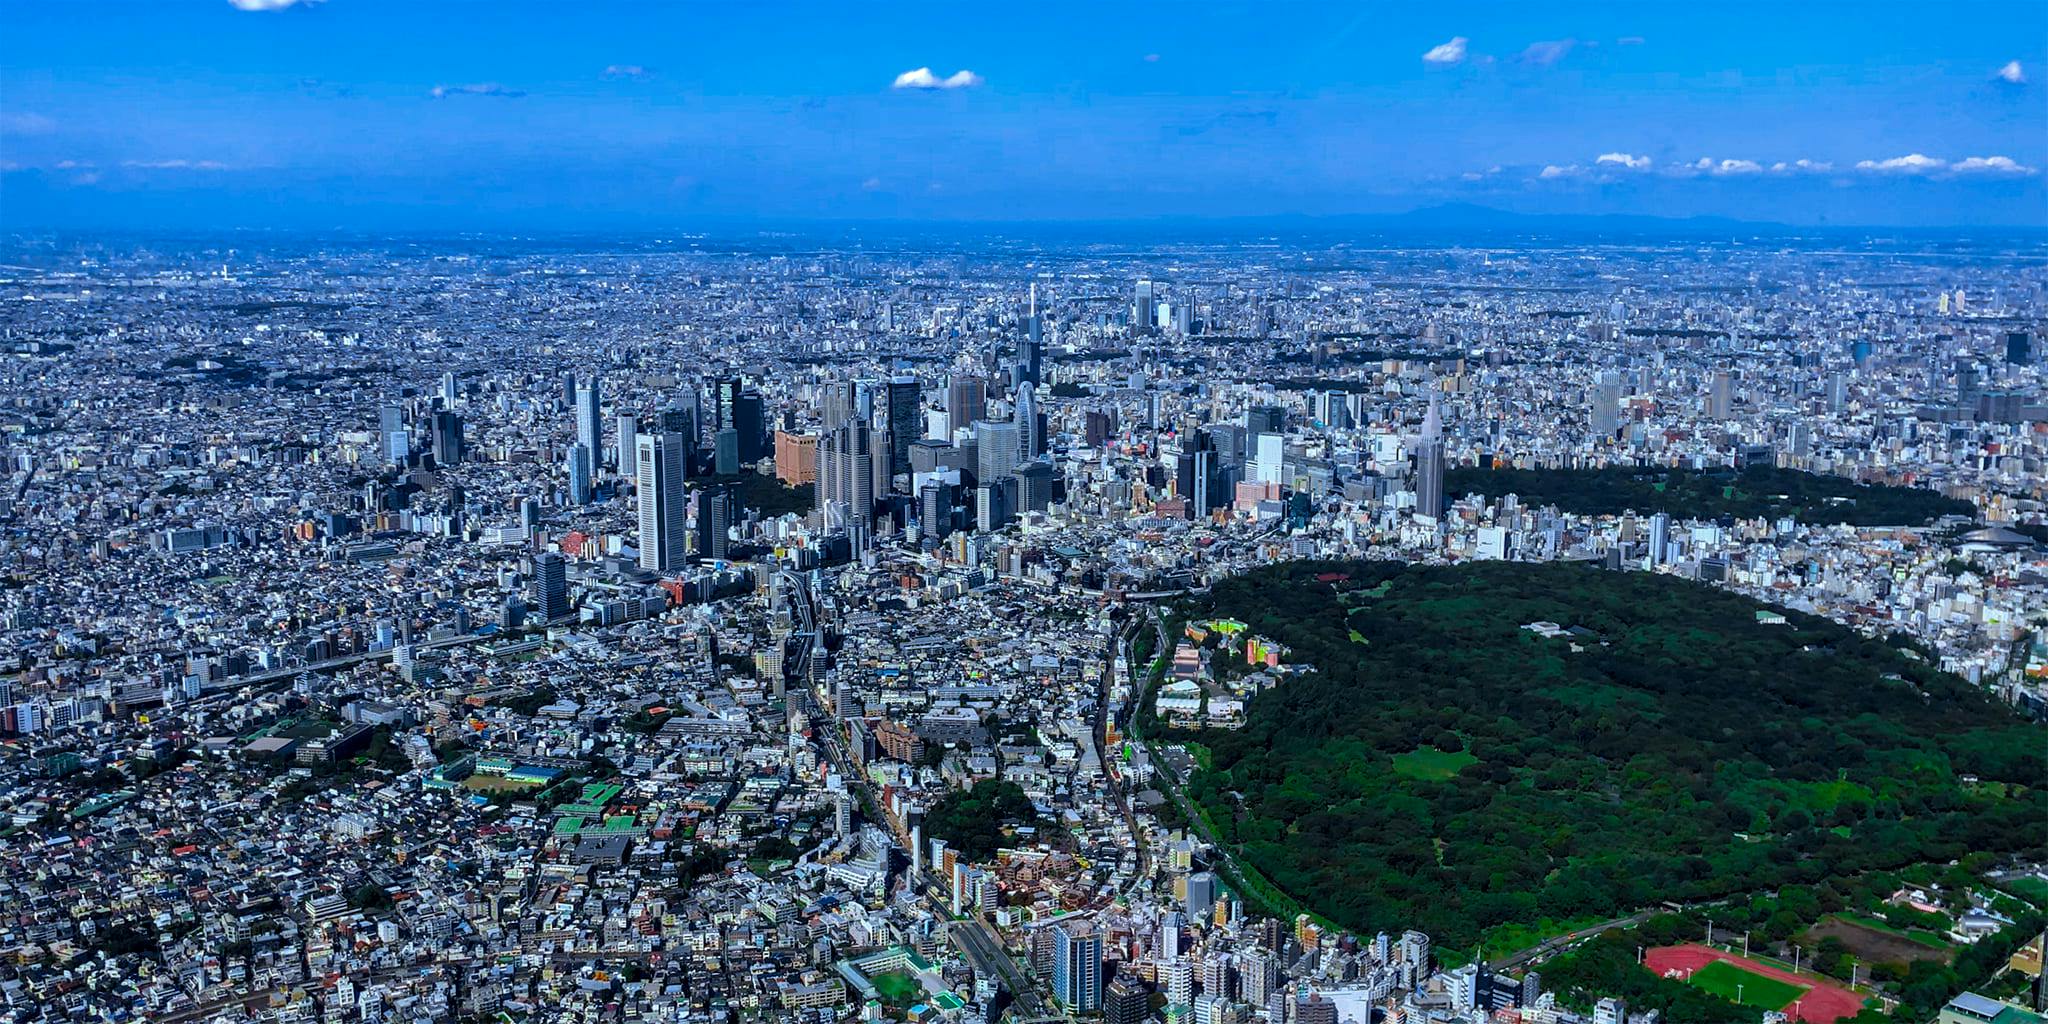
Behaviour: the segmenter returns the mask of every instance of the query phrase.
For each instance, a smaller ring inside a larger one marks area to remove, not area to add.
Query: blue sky
[[[287,227],[662,230],[717,224],[841,220],[968,221],[1327,217],[1468,202],[1528,213],[1710,215],[1800,223],[2044,226],[2048,214],[2048,3],[1492,4],[846,4],[205,0],[0,2],[0,227]]]

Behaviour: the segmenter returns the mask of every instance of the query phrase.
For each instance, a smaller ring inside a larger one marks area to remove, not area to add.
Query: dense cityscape
[[[1513,232],[1100,241],[1082,233],[698,234],[613,238],[18,235],[0,252],[1,607],[9,643],[0,680],[0,1020],[868,1022],[1190,1024],[1651,1024],[2041,1021],[2048,856],[2048,266],[2039,240],[1791,231],[1619,239]]]

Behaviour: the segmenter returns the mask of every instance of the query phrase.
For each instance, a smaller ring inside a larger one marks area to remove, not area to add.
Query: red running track
[[[1799,1009],[1794,1017],[1812,1024],[1833,1024],[1837,1020],[1856,1016],[1861,1010],[1865,999],[1844,987],[1697,944],[1649,949],[1645,956],[1645,966],[1661,977],[1676,971],[1681,976],[1717,960],[1728,961],[1746,970],[1787,983],[1808,987],[1808,991],[1797,999]],[[1783,1011],[1792,1014],[1789,1004]]]

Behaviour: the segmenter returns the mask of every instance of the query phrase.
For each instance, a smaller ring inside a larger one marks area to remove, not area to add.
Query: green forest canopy
[[[1646,515],[1662,511],[1678,518],[1793,518],[1805,524],[1871,526],[1924,524],[1944,515],[1975,516],[1974,505],[1927,489],[1858,483],[1847,478],[1754,464],[1741,470],[1618,467],[1532,470],[1455,467],[1447,474],[1445,491],[1452,498],[1477,493],[1494,500],[1513,492],[1524,506],[1554,506],[1570,514],[1615,515],[1630,511]]]
[[[950,791],[931,807],[924,818],[924,835],[942,839],[962,857],[974,864],[992,860],[1004,841],[1003,829],[1007,825],[1028,825],[1036,823],[1036,810],[1018,784],[1006,781],[982,781],[972,788]]]
[[[1286,891],[1342,925],[1366,932],[1420,926],[1446,945],[1470,949],[1488,928],[1510,922],[1616,916],[1667,900],[1689,901],[1980,852],[2048,847],[2048,736],[1955,675],[1821,618],[1785,609],[1786,624],[1760,623],[1755,601],[1660,574],[1606,572],[1574,564],[1473,563],[1460,567],[1306,561],[1261,570],[1220,583],[1191,613],[1228,615],[1291,647],[1286,660],[1316,667],[1253,699],[1242,731],[1203,731],[1214,765],[1189,784],[1225,842]],[[1450,733],[1477,759],[1439,782],[1395,760]],[[1548,639],[1519,627],[1538,620],[1590,629],[1592,637]],[[2017,788],[1967,786],[1962,775],[2016,784]]]

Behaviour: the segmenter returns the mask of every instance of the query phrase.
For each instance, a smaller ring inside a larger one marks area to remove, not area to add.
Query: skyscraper
[[[599,379],[593,374],[586,385],[576,391],[576,417],[577,443],[585,448],[589,460],[586,465],[586,473],[594,478],[603,449],[603,431],[600,410],[601,400]]]
[[[1733,416],[1732,374],[1726,370],[1718,370],[1712,375],[1706,413],[1708,419],[1719,420],[1727,420]]]
[[[976,476],[978,482],[985,483],[1006,477],[1019,465],[1021,448],[1017,423],[983,420],[974,424],[977,453]]]
[[[981,378],[963,375],[955,375],[948,380],[946,400],[949,437],[960,430],[971,428],[972,424],[986,417],[986,383]]]
[[[592,463],[589,451],[583,444],[570,446],[566,461],[569,503],[576,505],[588,504],[592,499]]]
[[[825,516],[828,527],[857,525],[872,529],[874,501],[871,464],[872,443],[870,427],[855,419],[823,435],[819,443],[817,463],[819,476],[816,497],[819,509]]]
[[[1089,1014],[1101,1010],[1102,988],[1101,979],[1102,937],[1094,933],[1087,922],[1065,923],[1054,925],[1053,992],[1054,998],[1073,1014]]]
[[[706,489],[699,495],[697,512],[698,552],[702,557],[712,559],[726,559],[730,544],[730,528],[739,518],[740,510],[737,493],[731,484],[721,484]]]
[[[1014,414],[1014,419],[1018,428],[1021,460],[1028,461],[1035,458],[1045,450],[1041,433],[1041,420],[1038,410],[1034,387],[1027,382],[1018,390]]]
[[[1619,407],[1621,395],[1621,379],[1619,373],[1611,370],[1600,372],[1593,387],[1589,413],[1590,432],[1596,440],[1614,438],[1619,428]]]
[[[1150,333],[1156,316],[1156,299],[1154,282],[1147,280],[1139,280],[1135,287],[1132,320],[1134,331],[1138,333]]]
[[[547,551],[536,555],[533,560],[533,574],[530,586],[532,605],[544,622],[565,617],[570,611],[566,583],[566,561],[559,552]]]
[[[620,414],[615,417],[615,429],[618,437],[619,471],[622,476],[637,478],[637,451],[638,423],[636,417],[630,414]]]
[[[640,567],[662,573],[685,565],[687,548],[686,446],[681,435],[664,432],[637,436],[636,440],[637,500]]]
[[[889,449],[889,472],[891,476],[910,473],[909,445],[920,437],[921,393],[919,382],[915,376],[895,376],[887,383],[886,421]]]
[[[404,465],[410,454],[409,438],[403,416],[403,408],[394,402],[379,407],[379,441],[385,459],[393,464]]]
[[[822,385],[820,399],[820,420],[826,431],[836,429],[854,416],[857,402],[855,383],[848,381],[835,381]]]
[[[1416,486],[1418,514],[1434,519],[1442,515],[1445,507],[1444,498],[1445,454],[1439,402],[1432,396],[1416,448]]]
[[[765,406],[762,395],[754,388],[745,388],[732,400],[730,421],[722,425],[735,431],[735,452],[738,463],[751,466],[762,458],[766,431]]]
[[[463,423],[461,415],[446,408],[434,412],[431,417],[430,442],[436,464],[443,467],[459,465],[465,457],[465,446],[463,434]]]

